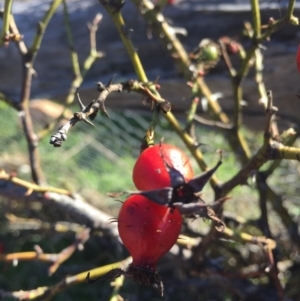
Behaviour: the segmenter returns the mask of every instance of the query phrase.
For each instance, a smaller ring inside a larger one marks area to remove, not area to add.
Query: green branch
[[[261,18],[260,13],[259,0],[251,0],[252,19],[252,21],[254,32],[254,38],[255,40],[259,38],[261,34]]]
[[[70,23],[72,23],[70,21],[68,9],[66,2],[66,0],[63,0],[64,16],[66,30],[67,38],[71,54],[72,67],[76,78],[80,78],[81,76],[79,61],[77,52],[75,50],[73,39],[73,37]]]
[[[38,29],[33,41],[33,42],[29,50],[29,51],[31,58],[31,62],[32,64],[34,60],[40,47],[45,31],[51,19],[59,6],[63,1],[64,0],[54,0],[51,5],[49,9],[43,18],[38,24]]]
[[[9,27],[11,14],[12,4],[13,0],[5,0],[5,3],[3,15],[3,21],[1,34],[0,39],[0,47],[7,44],[9,40]]]
[[[120,12],[120,11],[115,12],[115,9],[107,5],[105,1],[99,0],[99,1],[104,7],[110,15],[118,31],[126,49],[136,72],[139,79],[141,81],[147,82],[148,80],[141,63],[138,55],[131,41],[128,37],[124,31],[125,27],[125,24]],[[207,166],[203,159],[203,155],[201,151],[194,145],[194,141],[181,127],[174,115],[170,112],[164,114],[165,117],[174,130],[182,140],[185,144],[196,160],[198,164],[202,170],[206,170]],[[213,187],[216,187],[218,182],[215,176],[211,177],[211,183]],[[158,97],[160,95],[155,89],[155,93]]]

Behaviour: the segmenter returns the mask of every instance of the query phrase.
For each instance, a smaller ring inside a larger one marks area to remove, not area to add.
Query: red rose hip
[[[131,266],[143,267],[151,269],[155,271],[157,262],[162,256],[168,252],[175,243],[180,233],[182,222],[181,214],[176,210],[163,206],[157,204],[140,195],[132,195],[124,202],[120,210],[118,220],[118,228],[121,239],[123,243],[130,253],[133,259]]]
[[[169,165],[178,170],[182,174],[186,181],[191,180],[194,176],[193,170],[189,160],[187,156],[178,148],[172,145],[164,144],[149,147],[140,154],[133,169],[133,181],[135,185],[138,190],[153,190],[157,189],[171,186],[171,182],[169,174],[165,166],[164,161]]]

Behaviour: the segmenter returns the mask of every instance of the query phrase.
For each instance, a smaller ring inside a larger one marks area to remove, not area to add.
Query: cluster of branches
[[[110,93],[127,91],[141,94],[151,105],[152,117],[142,143],[141,149],[153,143],[157,121],[160,115],[164,116],[189,150],[202,170],[207,170],[208,166],[199,147],[199,142],[193,131],[194,126],[204,124],[220,129],[226,133],[230,147],[235,151],[241,167],[231,179],[221,184],[215,175],[209,179],[216,199],[223,198],[239,185],[245,185],[250,176],[255,176],[261,213],[261,230],[264,235],[258,237],[229,228],[219,234],[212,225],[210,232],[200,240],[188,237],[178,242],[178,246],[171,251],[177,253],[179,248],[192,249],[194,264],[201,264],[201,259],[217,238],[228,237],[237,242],[258,244],[266,256],[266,264],[257,271],[255,275],[266,274],[274,283],[280,300],[284,299],[283,288],[278,277],[277,260],[274,256],[276,245],[270,230],[267,211],[267,200],[271,203],[285,226],[295,247],[300,250],[300,238],[298,227],[282,204],[282,197],[277,195],[267,183],[267,179],[279,165],[282,159],[300,160],[300,149],[292,146],[297,137],[297,132],[292,127],[280,134],[274,116],[277,110],[273,103],[272,93],[266,89],[263,81],[261,45],[270,38],[271,34],[287,23],[298,25],[298,19],[293,15],[295,0],[290,0],[285,16],[277,20],[271,18],[267,24],[261,25],[259,0],[251,0],[252,22],[245,24],[245,32],[251,42],[250,49],[244,49],[242,45],[227,37],[222,37],[217,41],[205,45],[201,44],[189,55],[177,37],[177,32],[162,15],[163,6],[155,6],[150,0],[132,0],[147,23],[151,25],[154,32],[159,36],[178,68],[192,88],[192,99],[185,128],[182,128],[172,111],[172,104],[159,94],[159,84],[148,80],[136,50],[127,32],[122,14],[123,0],[99,0],[100,4],[106,9],[119,33],[136,72],[137,79],[119,83],[113,83],[113,79],[107,84],[97,83],[98,96],[85,107],[77,93],[80,110],[51,136],[50,143],[58,148],[66,140],[71,128],[81,121],[93,126],[92,120],[101,112],[109,117],[105,105]],[[57,254],[46,254],[38,247],[32,252],[0,254],[0,260],[7,262],[27,260],[37,260],[51,262],[49,274],[53,274],[62,263],[74,253],[88,238],[89,234],[97,235],[97,230],[119,241],[116,225],[108,223],[112,217],[84,201],[80,196],[59,188],[48,186],[40,164],[38,145],[38,140],[52,132],[64,115],[68,106],[72,104],[85,75],[96,59],[104,56],[96,48],[96,33],[102,16],[98,14],[89,26],[91,46],[91,50],[81,69],[75,50],[69,20],[66,0],[54,0],[40,22],[31,46],[27,48],[11,12],[12,0],[5,0],[5,9],[1,13],[3,24],[0,41],[1,46],[15,43],[22,58],[23,76],[20,100],[10,99],[1,93],[1,98],[18,110],[27,142],[33,184],[11,175],[2,170],[0,176],[0,195],[12,199],[29,202],[51,203],[58,211],[67,211],[76,224],[64,222],[49,224],[39,221],[7,216],[9,226],[21,230],[25,225],[42,229],[49,228],[59,231],[72,231],[77,233],[74,243]],[[60,118],[38,133],[34,131],[29,110],[32,76],[34,72],[34,62],[42,41],[45,30],[54,13],[63,3],[69,46],[70,44],[73,71],[75,76],[65,103],[65,109]],[[254,154],[241,131],[242,121],[243,79],[248,75],[249,69],[254,67],[262,108],[265,112],[265,122],[262,145]],[[228,73],[233,85],[233,98],[234,116],[232,121],[224,112],[205,82],[205,75],[219,58],[223,59],[228,69]],[[33,290],[12,292],[0,291],[0,299],[9,297],[19,300],[33,299],[44,296],[47,301],[60,291],[85,280],[88,271],[75,275],[66,277],[53,286],[39,287]],[[127,264],[130,258],[90,271],[91,277],[98,277],[103,275],[113,267],[120,268]],[[207,100],[211,121],[197,115],[198,99],[204,96]],[[207,47],[215,47],[218,53],[216,58],[210,63],[203,61],[203,53]],[[240,59],[240,68],[236,69],[231,61],[229,50],[231,45],[236,45],[236,53]],[[261,166],[270,160],[274,161],[266,171],[260,171]],[[122,280],[115,287],[113,295],[118,293],[118,289],[122,284]],[[222,217],[222,203],[217,210]],[[252,274],[242,276],[252,278]]]

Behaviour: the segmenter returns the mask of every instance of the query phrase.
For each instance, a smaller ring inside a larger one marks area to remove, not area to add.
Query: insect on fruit
[[[172,145],[166,144],[159,144],[148,148],[141,153],[137,160],[133,169],[133,173],[132,175],[134,184],[138,190],[152,190],[171,186],[170,176],[167,169],[165,164],[167,164],[175,169],[181,173],[186,181],[191,180],[194,176],[193,170],[188,157],[178,148]]]

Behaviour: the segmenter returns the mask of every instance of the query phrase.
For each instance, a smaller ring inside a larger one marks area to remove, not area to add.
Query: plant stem
[[[9,35],[9,28],[11,13],[12,4],[13,0],[5,0],[5,3],[3,15],[3,19],[2,30],[0,38],[0,47],[8,42],[7,39],[7,38]]]
[[[117,29],[120,36],[129,56],[134,68],[136,74],[139,80],[139,81],[146,82],[148,81],[146,74],[144,71],[142,64],[136,50],[135,49],[129,37],[127,36],[125,23],[120,11],[112,13],[111,9],[110,9],[106,7],[109,12],[112,19]]]
[[[260,13],[259,0],[251,0],[252,19],[252,21],[254,32],[254,38],[255,40],[259,38],[261,34],[261,18]]]
[[[125,24],[122,16],[120,11],[116,12],[110,7],[107,5],[103,4],[101,0],[99,2],[101,3],[110,15],[118,31],[126,49],[136,72],[138,79],[141,81],[147,82],[148,80],[141,63],[138,55],[131,41],[124,33]],[[206,164],[203,159],[203,155],[201,151],[194,145],[194,141],[181,127],[178,121],[172,113],[169,112],[164,114],[165,117],[174,130],[182,140],[185,144],[196,160],[198,164],[202,170],[206,170],[208,168]],[[215,176],[213,176],[210,181],[213,187],[217,187],[218,182]],[[155,94],[159,96],[159,93],[155,90]]]
[[[38,149],[38,136],[35,134],[29,109],[29,104],[31,89],[32,81],[32,77],[34,72],[33,67],[34,61],[39,49],[47,26],[52,17],[56,10],[63,0],[54,0],[42,20],[39,22],[37,31],[33,41],[32,45],[27,53],[23,55],[23,80],[22,87],[21,98],[19,106],[20,115],[22,123],[28,146],[29,153],[32,178],[35,183],[40,184],[45,183],[45,179],[41,168]]]

